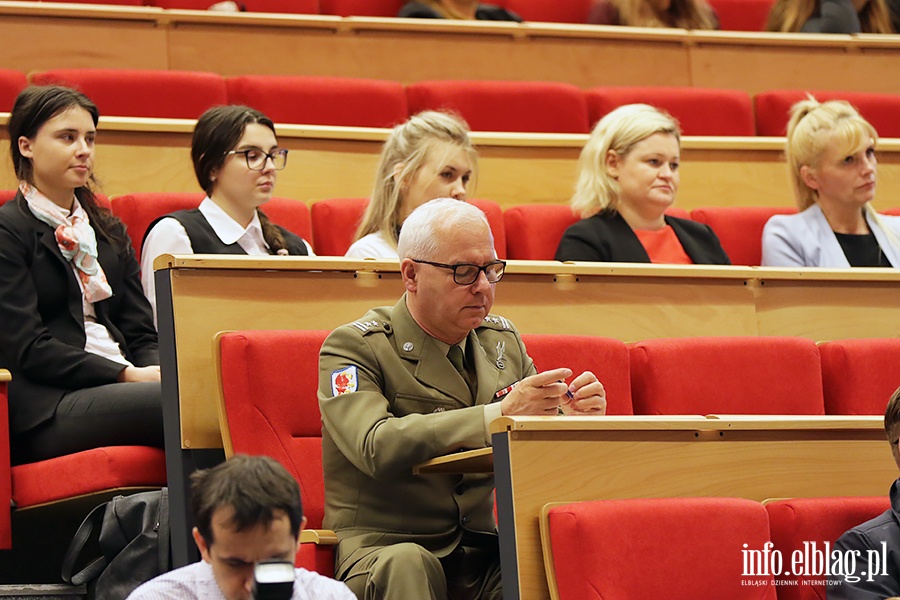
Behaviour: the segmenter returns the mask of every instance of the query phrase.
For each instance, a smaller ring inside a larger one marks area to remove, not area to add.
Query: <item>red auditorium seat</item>
[[[321,256],[343,256],[352,243],[355,233],[364,213],[369,200],[365,198],[334,198],[321,200],[313,203],[310,209],[315,253]],[[485,213],[492,231],[498,258],[506,259],[506,237],[502,210],[498,204],[487,200],[473,199],[468,201],[479,208]]]
[[[113,69],[56,69],[31,74],[30,81],[37,85],[60,84],[79,89],[95,103],[103,116],[113,116],[196,119],[209,107],[228,103],[224,79],[219,74],[200,72],[151,70]]]
[[[705,337],[654,339],[637,342],[629,346],[631,361],[632,399],[635,414],[658,415],[756,414],[771,415],[824,415],[821,367],[818,349],[812,340],[798,337],[747,336],[743,337]]]
[[[732,207],[710,207],[693,209],[690,214],[691,219],[708,225],[714,230],[733,265],[742,265],[759,266],[761,262],[761,245],[763,228],[772,215],[796,213],[796,209],[791,207]]]
[[[334,77],[314,77],[259,75],[249,75],[226,78],[228,101],[233,104],[246,104],[263,112],[277,123],[283,123],[388,128],[405,121],[408,115],[406,97],[402,84],[391,81]]]
[[[723,599],[736,600],[776,600],[776,591],[773,576],[744,577],[743,547],[761,550],[770,537],[766,512],[761,503],[738,498],[642,498],[636,499],[590,501],[545,507],[540,518],[549,584],[557,588],[559,600],[605,599],[630,600],[666,599],[671,600]],[[749,578],[755,585],[744,585]]]
[[[593,372],[603,384],[607,395],[607,415],[633,415],[631,399],[631,386],[629,372],[629,355],[625,344],[617,339],[594,336],[546,334],[522,334],[528,354],[534,361],[539,372],[562,367],[571,368],[574,377],[585,371]]]
[[[625,104],[644,103],[665,110],[678,120],[683,134],[693,136],[755,136],[752,100],[746,91],[721,89],[677,87],[597,87],[587,90],[586,95],[591,123],[594,124],[614,109]]]
[[[509,259],[526,260],[554,260],[557,248],[565,230],[580,219],[567,204],[529,204],[510,207],[503,213],[507,242],[507,254]],[[667,215],[685,219],[690,218],[688,211],[677,207],[672,207],[666,211]]]
[[[319,0],[320,10],[321,14],[343,16],[396,17],[401,7],[405,4],[405,0]]]
[[[900,373],[896,367],[900,362],[900,338],[872,338],[868,339],[846,339],[819,343],[819,351],[821,358],[825,408],[826,414],[843,415],[883,415],[889,398],[900,385]]]
[[[820,102],[833,99],[846,100],[858,110],[864,118],[870,122],[878,133],[879,137],[900,137],[900,122],[896,117],[900,109],[900,94],[892,94],[860,92],[823,91],[807,90],[772,90],[756,94],[754,99],[758,136],[785,136],[791,106],[798,101],[806,98],[807,94],[811,94]]]
[[[716,12],[720,22],[720,28],[724,31],[749,31],[760,32],[765,31],[769,13],[774,0],[710,0],[709,3]]]
[[[324,477],[322,467],[322,425],[317,396],[319,351],[328,331],[249,331],[225,333],[219,336],[219,373],[223,402],[219,414],[226,456],[236,453],[271,456],[280,462],[297,480],[300,486],[304,511],[310,530],[321,530],[324,514]],[[334,571],[331,545],[302,544],[296,559],[297,565],[331,576]],[[320,537],[336,540],[333,532],[322,532]]]
[[[589,131],[588,111],[583,91],[574,85],[553,82],[513,81],[442,80],[438,81],[423,81],[406,85],[406,91],[410,114],[429,109],[447,109],[457,112],[466,120],[473,131],[552,133],[585,133]]]
[[[529,204],[511,207],[504,211],[504,220],[507,233],[507,251],[509,259],[526,260],[553,260],[560,241],[566,229],[580,219],[567,204]]]
[[[876,517],[890,508],[890,498],[886,495],[875,497],[795,498],[765,502],[765,508],[769,517],[771,540],[785,561],[784,571],[790,571],[788,559],[796,551],[810,555],[813,543],[818,551],[824,552],[826,543],[833,544],[846,530]],[[826,587],[819,582],[825,578],[821,573],[810,571],[810,575],[782,574],[778,579],[797,583],[786,583],[778,587],[778,600],[823,600],[826,596]],[[805,566],[812,568],[810,560]]]
[[[90,4],[114,5],[131,6],[143,6],[146,4],[141,0],[91,0]],[[44,1],[64,3],[72,2],[72,0],[41,0]]]
[[[11,112],[15,100],[18,95],[28,84],[25,74],[19,71],[10,69],[0,69],[0,112]]]
[[[164,193],[138,193],[119,196],[112,200],[112,212],[124,222],[138,257],[140,257],[143,239],[148,226],[157,218],[175,211],[197,207],[204,198],[204,193],[180,192],[168,192]],[[309,210],[304,202],[280,198],[273,198],[259,208],[274,222],[308,241],[312,238]]]
[[[76,499],[90,495],[110,497],[117,491],[121,493],[130,488],[143,488],[160,487],[166,485],[165,455],[162,449],[139,446],[102,447],[42,461],[10,467],[10,444],[7,389],[8,371],[0,370],[0,503],[4,507],[0,511],[0,550],[14,547],[11,532],[11,508],[17,510]]]
[[[240,7],[249,12],[262,12],[296,14],[319,14],[319,0],[234,0]],[[149,5],[165,9],[202,10],[207,10],[221,0],[147,0]]]
[[[490,4],[499,5],[521,16],[525,21],[540,22],[556,22],[586,24],[593,0],[501,0]]]

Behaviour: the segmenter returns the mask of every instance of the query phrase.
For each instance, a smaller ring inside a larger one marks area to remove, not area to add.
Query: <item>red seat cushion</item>
[[[209,107],[228,103],[224,79],[218,74],[202,72],[118,69],[57,69],[34,73],[30,77],[32,83],[39,85],[58,84],[76,88],[89,97],[97,106],[101,115],[113,116],[196,119]]]
[[[765,31],[769,13],[774,2],[773,0],[709,0],[709,3],[715,11],[719,19],[721,31],[755,31],[760,32]]]
[[[92,449],[43,461],[12,467],[12,495],[18,509],[108,489],[139,486],[166,486],[165,455],[163,449],[140,446],[116,446]]]
[[[343,16],[364,16],[387,17],[395,17],[406,0],[319,0],[321,14]]]
[[[585,133],[589,131],[587,104],[582,90],[574,85],[553,82],[456,80],[452,81],[423,81],[407,85],[406,90],[410,113],[417,113],[426,109],[455,111],[463,117],[473,131],[572,133]]]
[[[900,385],[900,372],[896,369],[900,361],[900,338],[873,338],[869,339],[849,339],[824,342],[819,345],[821,360],[826,414],[843,415],[883,415],[889,399],[893,393]]]
[[[245,75],[226,79],[228,98],[231,103],[248,105],[260,110],[276,122],[321,125],[389,128],[404,121],[408,116],[406,96],[402,84],[392,81],[335,77],[311,77],[264,75]]]
[[[585,371],[593,372],[603,385],[606,392],[607,404],[607,415],[632,415],[631,386],[629,371],[629,353],[624,343],[616,339],[593,336],[546,334],[523,334],[523,341],[539,372],[562,367],[570,368],[573,372],[573,378]]]
[[[579,220],[568,205],[558,204],[528,204],[508,208],[504,213],[505,226],[507,233],[507,249],[509,259],[530,260],[553,260],[560,241],[566,229]]]
[[[803,337],[754,337],[704,337],[657,339],[646,340],[630,345],[632,388],[632,398],[635,414],[666,415],[688,414],[695,415],[720,414],[777,414],[824,415],[821,369],[818,349],[813,341]]]
[[[498,2],[489,2],[492,4],[499,5],[517,14],[526,21],[541,22],[556,22],[586,24],[593,0],[503,0]]]

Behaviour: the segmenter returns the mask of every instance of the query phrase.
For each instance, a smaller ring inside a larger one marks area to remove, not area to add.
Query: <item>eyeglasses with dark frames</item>
[[[248,169],[256,171],[263,171],[268,160],[271,159],[275,170],[279,171],[285,169],[288,153],[288,149],[279,148],[267,153],[260,149],[256,148],[242,150],[232,150],[225,153],[225,155],[231,155],[244,154],[247,163]]]
[[[481,266],[475,264],[467,263],[447,264],[423,260],[412,259],[414,262],[452,270],[454,282],[459,285],[470,285],[476,282],[481,272],[485,274],[487,281],[492,284],[499,282],[501,280],[505,270],[506,262],[501,260],[494,261],[485,265]]]

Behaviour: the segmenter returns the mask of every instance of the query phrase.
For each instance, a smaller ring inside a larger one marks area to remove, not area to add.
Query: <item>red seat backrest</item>
[[[586,23],[592,4],[591,0],[502,0],[498,2],[491,2],[491,4],[499,5],[517,14],[526,21],[541,22],[557,22],[582,24]]]
[[[787,559],[797,552],[801,552],[803,556],[811,556],[814,549],[820,551],[818,564],[824,569],[824,563],[821,558],[828,556],[825,550],[825,543],[832,545],[847,530],[876,517],[891,507],[889,497],[885,495],[876,497],[794,498],[767,502],[764,507],[768,513],[771,537],[774,547],[785,560],[784,571],[789,571],[790,575],[780,574],[779,579],[799,582],[779,585],[778,600],[823,600],[826,596],[826,587],[820,582],[825,579],[823,569],[817,573],[811,570],[809,575],[798,575],[792,572]],[[805,567],[812,568],[812,560],[804,558]]]
[[[796,208],[788,207],[763,207],[759,206],[747,207],[732,206],[728,207],[709,207],[693,209],[690,214],[693,220],[709,225],[715,232],[733,265],[744,265],[757,266],[761,265],[762,233],[766,222],[774,215],[796,213]]]
[[[635,414],[660,415],[754,414],[775,415],[781,414],[812,415],[824,414],[821,367],[818,349],[812,340],[796,337],[747,336],[743,337],[707,337],[652,339],[634,343],[629,346],[631,360],[632,398]]]
[[[226,83],[229,103],[249,105],[264,113],[277,123],[313,124],[317,125],[389,128],[404,121],[408,116],[406,96],[401,82],[337,77],[313,77],[262,75],[245,75],[226,78]]]
[[[352,243],[355,233],[364,213],[369,200],[365,198],[335,198],[316,201],[310,209],[316,254],[324,256],[344,256]],[[485,213],[492,231],[498,258],[502,259],[506,258],[506,236],[502,210],[498,204],[487,200],[473,199],[468,201],[479,208]]]
[[[597,87],[587,90],[586,95],[591,123],[594,124],[617,107],[628,104],[643,103],[665,110],[678,120],[683,135],[700,136],[755,136],[755,131],[752,99],[746,91],[706,88],[672,87]]]
[[[720,23],[720,29],[724,31],[765,31],[769,13],[774,2],[773,0],[709,0],[709,3],[716,12]]]
[[[776,591],[772,575],[752,578],[756,586],[743,585],[743,548],[760,549],[770,540],[766,511],[760,503],[737,498],[640,498],[634,499],[579,502],[549,508],[547,524],[555,576],[560,600],[577,600],[607,598],[621,600],[644,600],[662,598],[669,600],[696,600],[700,598],[739,600],[776,600]]]
[[[224,79],[220,75],[212,73],[166,70],[107,69],[57,69],[34,73],[30,77],[31,82],[39,85],[58,84],[76,88],[89,97],[97,106],[102,116],[113,116],[196,119],[210,106],[227,104],[227,97]]]
[[[0,112],[11,112],[16,98],[21,91],[26,87],[28,83],[25,74],[21,71],[10,69],[0,69]]]
[[[625,344],[621,340],[594,336],[544,334],[523,334],[522,337],[529,355],[534,361],[539,372],[562,367],[571,368],[574,378],[585,371],[591,371],[601,382],[606,390],[607,406],[607,415],[628,415],[633,414],[631,399],[631,385],[629,371],[629,355]]]
[[[900,373],[896,367],[900,362],[900,338],[873,338],[869,339],[846,339],[819,343],[821,360],[826,414],[843,415],[883,415],[889,399],[893,393],[900,385]]]
[[[295,14],[309,14],[313,15],[319,13],[319,5],[318,0],[234,0],[239,8],[248,12],[261,12]],[[146,4],[166,9],[197,10],[207,10],[221,0],[148,0]]]
[[[243,331],[224,334],[219,338],[221,388],[227,424],[222,430],[227,452],[257,455],[267,455],[279,461],[298,481],[308,529],[322,529],[324,514],[324,477],[322,463],[322,425],[317,396],[318,380],[318,355],[328,331],[293,331]],[[334,573],[331,549],[311,549],[304,543],[296,560],[297,564],[330,576]]]
[[[112,212],[124,222],[136,253],[140,258],[143,239],[150,224],[158,218],[175,211],[198,207],[205,195],[201,192],[164,192],[156,193],[148,192],[122,195],[112,199]],[[274,222],[309,241],[311,237],[311,227],[309,209],[303,202],[279,198],[273,198],[259,208]]]
[[[427,109],[454,111],[463,117],[473,131],[568,133],[585,133],[589,131],[587,104],[582,90],[574,85],[554,82],[522,81],[441,80],[437,81],[422,81],[406,85],[406,90],[410,113],[414,114]]]
[[[567,204],[529,204],[511,207],[504,211],[504,218],[507,235],[507,250],[509,259],[530,260],[553,260],[560,241],[566,229],[580,219]]]
[[[900,124],[896,117],[900,109],[900,94],[811,90],[773,90],[757,93],[754,99],[758,135],[767,136],[785,136],[790,109],[793,104],[805,98],[810,94],[821,102],[829,100],[845,100],[855,107],[865,119],[871,123],[881,137],[900,137]]]
[[[396,17],[401,7],[405,4],[405,0],[319,0],[321,14],[343,16],[363,16],[386,17]]]

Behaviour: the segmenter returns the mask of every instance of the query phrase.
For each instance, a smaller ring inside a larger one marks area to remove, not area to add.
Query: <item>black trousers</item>
[[[65,394],[57,407],[54,418],[34,429],[13,437],[11,441],[11,457],[13,465],[34,462],[103,446],[139,445],[163,447],[163,432],[160,382],[125,382],[105,385],[73,391]]]

